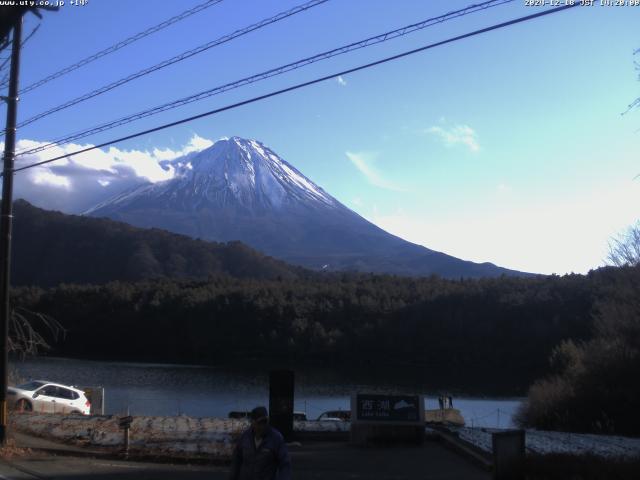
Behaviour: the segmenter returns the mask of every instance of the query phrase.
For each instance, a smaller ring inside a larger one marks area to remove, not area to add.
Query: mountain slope
[[[210,276],[226,275],[238,278],[273,279],[279,278],[290,279],[306,275],[302,269],[290,266],[281,261],[270,258],[238,242],[223,244],[200,241],[166,231],[141,229],[110,220],[69,215],[39,209],[22,200],[17,200],[14,205],[13,260],[12,281],[13,285],[28,285],[51,286],[61,283],[102,283],[115,280],[126,281],[163,277],[178,278],[206,278]]]
[[[409,275],[439,274],[445,277],[479,277],[521,273],[501,268],[489,263],[479,264],[462,260],[413,244],[386,232],[347,208],[260,142],[233,137],[219,141],[209,148],[176,163],[176,177],[169,181],[141,186],[125,192],[91,209],[87,215],[111,218],[142,227],[156,227],[202,239],[217,241],[239,240],[265,253],[292,263],[316,269],[369,271]]]

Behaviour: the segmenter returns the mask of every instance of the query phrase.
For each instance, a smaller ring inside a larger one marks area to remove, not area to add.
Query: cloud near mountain
[[[212,146],[213,141],[194,135],[184,147],[178,149],[126,150],[113,147],[106,149],[98,149],[47,165],[19,172],[15,177],[15,198],[23,198],[35,205],[43,208],[59,210],[68,213],[79,213],[104,200],[122,191],[137,185],[149,182],[153,183],[173,178],[176,166],[173,161]],[[16,166],[20,167],[92,146],[91,144],[70,144],[63,146],[57,146],[34,155],[17,156]],[[19,140],[17,147],[18,152],[50,143],[31,140]]]

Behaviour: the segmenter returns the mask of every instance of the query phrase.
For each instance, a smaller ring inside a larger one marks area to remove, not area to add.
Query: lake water
[[[59,358],[39,357],[10,363],[21,381],[39,379],[79,386],[103,386],[105,390],[105,414],[129,413],[133,415],[170,415],[183,414],[196,417],[205,416],[226,417],[230,410],[249,410],[257,405],[268,405],[268,372],[264,369],[244,367],[239,368],[104,362]],[[439,392],[417,382],[408,383],[407,379],[395,382],[390,378],[372,380],[372,376],[350,372],[337,372],[318,369],[306,369],[300,372],[296,371],[295,410],[306,412],[309,419],[315,419],[325,410],[350,409],[350,393],[362,392],[412,393],[426,395],[426,409],[438,408],[437,396]],[[454,407],[460,410],[469,426],[508,428],[513,426],[512,417],[523,399],[454,395],[453,400]]]

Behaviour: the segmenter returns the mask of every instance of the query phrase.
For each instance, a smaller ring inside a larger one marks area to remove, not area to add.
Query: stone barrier
[[[524,480],[525,442],[525,430],[509,430],[501,432],[494,432],[492,435],[492,444],[494,464],[494,480]]]

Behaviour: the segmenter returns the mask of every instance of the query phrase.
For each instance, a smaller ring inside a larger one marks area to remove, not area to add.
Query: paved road
[[[291,448],[294,480],[330,479],[335,480],[352,480],[356,479],[389,480],[427,479],[432,480],[489,480],[492,476],[436,442],[430,441],[421,447],[368,448],[355,448],[344,443],[326,442],[309,442],[300,447]],[[81,458],[64,455],[35,454],[29,457],[11,459],[8,463],[0,459],[0,480],[36,480],[40,479],[77,480],[222,480],[227,478],[227,469],[223,467],[156,464],[118,461],[96,458]]]

